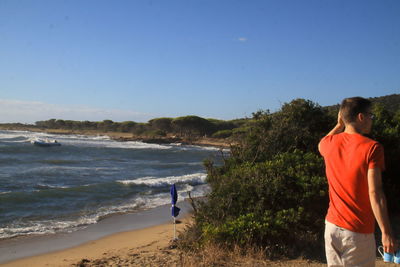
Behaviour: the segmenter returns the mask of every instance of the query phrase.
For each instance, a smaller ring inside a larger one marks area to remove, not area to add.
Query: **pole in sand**
[[[172,205],[171,210],[171,214],[173,218],[174,230],[174,240],[176,240],[177,239],[176,234],[176,218],[179,214],[180,209],[176,206],[177,201],[178,197],[178,196],[175,184],[173,184],[170,189],[171,199],[171,203]]]

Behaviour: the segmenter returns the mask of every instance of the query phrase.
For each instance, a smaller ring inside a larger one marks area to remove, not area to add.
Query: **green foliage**
[[[212,135],[213,138],[227,138],[231,136],[232,134],[232,130],[221,130],[219,131],[218,131],[213,134]]]
[[[385,107],[386,110],[392,113],[394,113],[400,110],[400,94],[394,94],[385,96],[370,98],[370,100],[375,104],[377,104]]]
[[[317,155],[310,152],[306,153],[299,150],[294,151],[277,154],[271,160],[255,163],[230,164],[227,162],[224,167],[214,167],[211,162],[206,162],[208,173],[208,182],[212,190],[208,198],[208,202],[204,203],[196,216],[197,226],[201,228],[204,242],[219,242],[232,245],[237,244],[244,245],[255,244],[259,246],[267,247],[271,257],[284,251],[289,256],[305,244],[311,247],[315,246],[315,241],[319,240],[327,204],[326,180],[324,175],[323,160]]]
[[[200,229],[202,241],[222,243],[228,246],[239,245],[256,245],[267,249],[269,256],[273,257],[283,253],[287,256],[298,256],[297,252],[308,253],[303,246],[313,249],[321,246],[322,232],[327,204],[327,189],[323,161],[317,152],[317,145],[321,137],[328,132],[335,122],[320,106],[302,99],[296,99],[290,103],[284,104],[280,111],[272,114],[268,111],[259,111],[253,114],[253,118],[240,128],[233,131],[237,144],[231,149],[232,156],[224,161],[223,166],[215,167],[211,161],[204,162],[208,175],[207,181],[212,189],[207,202],[202,204],[195,217],[196,223],[194,227]]]
[[[201,244],[212,242],[230,247],[251,245],[265,248],[269,257],[282,256],[323,255],[323,240],[322,236],[326,211],[328,207],[327,187],[323,161],[317,150],[317,145],[321,138],[333,128],[337,119],[338,106],[323,108],[313,102],[301,99],[297,99],[289,103],[284,104],[279,112],[260,111],[253,113],[253,117],[240,127],[232,130],[232,136],[238,144],[231,149],[231,157],[224,160],[223,166],[214,166],[212,161],[204,161],[208,174],[207,180],[211,190],[206,202],[200,203],[195,216],[195,223],[188,231],[193,235],[198,234],[193,240],[200,240]],[[372,137],[382,143],[385,148],[386,171],[383,175],[385,189],[391,211],[399,211],[400,189],[398,156],[400,155],[400,109],[391,111],[382,104],[375,104],[373,111],[376,117],[373,128]]]
[[[238,145],[232,149],[232,153],[235,159],[242,162],[248,161],[253,162],[257,162],[266,160],[278,153],[290,151],[297,149],[304,151],[312,151],[317,153],[317,145],[320,138],[329,131],[335,122],[335,119],[324,112],[323,108],[313,102],[301,99],[297,99],[289,103],[283,105],[280,111],[270,114],[269,111],[253,113],[253,119],[244,127],[235,131]]]
[[[172,118],[156,118],[149,121],[149,125],[153,128],[162,131],[167,132],[171,132],[172,130]]]
[[[140,135],[142,135],[153,138],[161,137],[165,137],[166,135],[166,133],[164,131],[160,130],[149,130],[144,132]]]
[[[400,171],[399,157],[400,153],[400,108],[395,112],[390,111],[382,104],[376,104],[373,109],[373,111],[375,118],[372,129],[372,138],[383,144],[385,151],[385,164],[386,170],[383,174],[383,182],[386,195],[388,200],[389,210],[393,212],[399,212],[400,210],[398,203],[400,203],[400,181],[398,178]]]
[[[147,123],[137,123],[133,121],[115,122],[111,120],[104,120],[100,122],[61,120],[52,119],[45,121],[39,121],[35,123],[35,127],[43,129],[54,129],[77,130],[95,130],[103,132],[130,132],[139,136],[159,136],[176,135],[189,138],[196,137],[201,137],[207,135],[211,135],[218,131],[225,131],[224,136],[229,131],[243,124],[243,120],[225,121],[213,119],[206,119],[196,116],[183,116],[185,117],[171,118],[156,118],[151,120]],[[21,127],[20,125],[12,124],[16,127]],[[216,138],[222,138],[221,135]]]
[[[174,128],[178,133],[179,131],[180,135],[190,137],[194,135],[199,135],[201,136],[212,133],[213,128],[213,124],[208,120],[197,116],[186,116],[184,117],[179,117],[172,120],[172,124]]]

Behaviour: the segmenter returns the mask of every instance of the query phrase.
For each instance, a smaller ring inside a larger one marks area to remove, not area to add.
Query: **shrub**
[[[233,131],[232,137],[237,145],[231,147],[231,158],[225,159],[222,166],[214,166],[212,161],[204,161],[208,175],[207,180],[211,188],[207,201],[198,206],[195,216],[195,222],[189,231],[192,235],[192,240],[200,241],[200,245],[215,243],[231,248],[237,246],[253,246],[265,249],[269,257],[282,256],[287,257],[304,255],[323,256],[323,237],[324,219],[328,206],[327,187],[323,160],[317,149],[318,142],[335,125],[337,113],[336,106],[331,109],[324,109],[310,101],[297,99],[290,103],[284,104],[280,111],[272,114],[268,111],[259,111],[253,114],[253,118]],[[377,105],[373,111],[377,118],[374,123],[372,137],[384,145],[387,171],[383,173],[385,187],[391,211],[400,211],[393,209],[400,200],[400,182],[397,178],[400,168],[397,158],[400,153],[400,111],[388,111],[382,106]]]
[[[224,166],[217,169],[208,163],[208,181],[212,189],[207,202],[202,205],[196,216],[196,221],[202,232],[203,242],[216,242],[229,244],[252,245],[267,247],[271,257],[283,253],[287,255],[292,255],[306,244],[313,248],[320,245],[321,231],[324,225],[324,216],[327,204],[326,184],[322,159],[314,153],[306,153],[299,150],[279,154],[270,160],[254,164],[246,163],[224,170]]]
[[[218,131],[211,136],[214,138],[227,138],[231,136],[232,134],[232,130],[222,130]]]

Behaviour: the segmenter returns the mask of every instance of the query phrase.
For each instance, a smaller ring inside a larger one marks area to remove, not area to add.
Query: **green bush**
[[[272,159],[264,162],[235,165],[226,170],[226,166],[216,168],[208,161],[208,182],[212,189],[207,202],[203,203],[196,217],[197,226],[202,229],[203,242],[216,242],[229,244],[256,245],[268,248],[269,256],[275,256],[283,252],[287,255],[293,255],[305,244],[311,248],[320,245],[321,236],[327,204],[326,181],[323,170],[323,161],[318,155],[295,150],[295,151],[278,154]]]
[[[149,130],[144,132],[143,131],[142,135],[153,138],[161,137],[165,137],[166,136],[166,132],[161,130]]]
[[[231,136],[232,134],[232,130],[221,130],[216,132],[211,136],[214,138],[227,138]]]
[[[313,102],[301,99],[297,99],[289,103],[284,104],[279,112],[259,111],[253,114],[253,118],[232,131],[232,137],[236,145],[231,148],[231,157],[224,159],[223,166],[214,166],[212,161],[204,161],[208,175],[207,180],[211,189],[206,202],[199,203],[195,217],[195,224],[188,230],[192,240],[196,240],[196,246],[208,243],[216,243],[227,247],[242,246],[254,246],[265,249],[269,257],[323,256],[323,236],[324,220],[328,205],[327,186],[323,160],[317,149],[319,140],[334,127],[337,119],[337,105],[330,108],[323,108]],[[400,191],[398,155],[400,155],[400,111],[389,111],[381,105],[376,105],[373,111],[376,116],[371,136],[385,146],[386,171],[383,175],[385,188],[391,211],[399,211],[395,204],[400,202]]]
[[[298,99],[283,105],[280,111],[272,114],[268,111],[260,111],[253,114],[253,118],[232,132],[236,145],[231,148],[231,157],[224,160],[223,166],[216,166],[210,161],[204,162],[208,175],[207,180],[212,192],[208,195],[208,201],[200,205],[195,217],[192,233],[200,233],[199,240],[203,243],[214,242],[231,247],[236,245],[245,246],[256,246],[265,248],[268,256],[273,257],[279,255],[288,257],[303,254],[321,253],[322,243],[322,232],[328,199],[323,161],[317,151],[317,144],[321,137],[332,128],[336,120],[330,116],[318,105],[302,99]]]

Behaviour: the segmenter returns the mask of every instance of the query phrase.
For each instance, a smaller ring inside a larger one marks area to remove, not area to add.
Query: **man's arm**
[[[338,134],[344,131],[345,127],[345,125],[341,115],[341,113],[339,110],[338,114],[338,118],[337,123],[333,129],[327,134],[327,136],[331,135]]]
[[[344,121],[343,121],[341,116],[341,112],[339,110],[337,124],[335,126],[326,136],[335,135],[333,134],[338,134],[344,131],[345,127]],[[318,147],[319,151],[321,151],[320,143],[319,142]]]
[[[382,243],[385,252],[394,253],[398,246],[391,229],[388,213],[385,194],[384,194],[382,186],[382,180],[381,171],[379,167],[374,169],[368,169],[368,180],[369,194],[371,205],[376,221],[377,221],[382,233]]]

